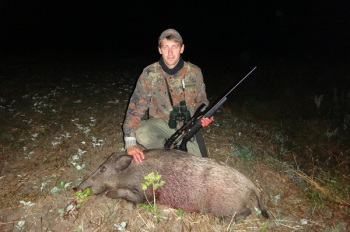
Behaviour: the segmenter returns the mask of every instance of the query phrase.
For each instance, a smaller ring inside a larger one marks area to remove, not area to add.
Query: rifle
[[[204,118],[210,118],[220,109],[227,99],[227,96],[242,82],[258,67],[254,67],[250,72],[235,85],[218,101],[212,107],[208,109],[204,103],[199,106],[199,107],[191,118],[179,129],[168,139],[164,145],[164,148],[168,149],[172,147],[172,146],[176,149],[182,150],[187,152],[187,142],[202,128],[201,119]],[[179,146],[178,143],[182,138],[182,142]]]

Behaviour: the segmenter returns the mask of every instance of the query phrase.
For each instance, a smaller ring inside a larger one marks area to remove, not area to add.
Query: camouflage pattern
[[[135,133],[139,126],[139,124],[146,111],[149,110],[149,118],[160,118],[168,121],[170,112],[173,109],[171,105],[165,80],[165,77],[168,82],[174,106],[185,100],[188,108],[192,115],[199,106],[203,103],[207,105],[209,104],[206,94],[201,70],[196,66],[188,62],[184,62],[184,67],[174,75],[170,75],[166,73],[158,62],[156,62],[148,66],[144,69],[137,82],[136,87],[131,97],[123,126],[123,130],[126,137],[136,137]],[[182,81],[184,78],[185,89],[183,89]]]

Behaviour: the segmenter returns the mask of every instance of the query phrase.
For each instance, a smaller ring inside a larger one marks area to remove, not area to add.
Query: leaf
[[[68,182],[70,183],[65,183],[64,186],[64,188],[66,188],[70,186],[72,182]]]
[[[177,208],[177,214],[176,212],[177,216],[181,216],[185,213],[184,212],[183,210],[179,208],[178,210]]]
[[[84,191],[80,190],[76,192],[75,191],[76,198],[77,196],[78,201],[80,201],[85,199],[91,195],[92,195],[92,192],[90,188],[86,188]]]
[[[65,214],[65,210],[61,208],[57,210],[57,211],[60,216],[63,216]]]
[[[63,180],[59,179],[58,181],[57,179],[56,186],[62,188],[64,186],[65,182]]]
[[[50,192],[52,193],[50,194],[54,194],[60,191],[60,188],[56,186],[53,188],[52,188]]]
[[[74,194],[78,197],[82,195],[82,190],[78,190],[80,191],[76,191]]]
[[[87,188],[84,190],[84,194],[85,193],[87,197],[92,195],[92,191],[91,188]]]
[[[139,204],[140,206],[148,210],[152,211],[153,210],[153,206],[152,206],[148,204]]]
[[[155,181],[159,181],[160,180],[162,176],[158,174],[159,175],[155,175],[154,178]]]
[[[75,205],[71,205],[73,204],[69,205],[68,205],[66,209],[67,212],[71,211],[75,209]]]

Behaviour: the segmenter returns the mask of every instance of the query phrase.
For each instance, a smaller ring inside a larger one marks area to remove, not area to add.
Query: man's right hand
[[[129,146],[127,149],[127,154],[133,156],[133,161],[137,163],[143,162],[142,161],[145,157],[145,156],[142,150],[137,146]]]

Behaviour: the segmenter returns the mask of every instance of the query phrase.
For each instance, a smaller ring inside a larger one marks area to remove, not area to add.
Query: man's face
[[[184,49],[184,45],[182,45],[178,42],[170,40],[169,40],[165,38],[161,42],[161,47],[157,48],[159,49],[159,53],[161,54],[164,61],[167,66],[167,67],[171,69],[175,67],[179,60],[182,53],[183,53]]]

